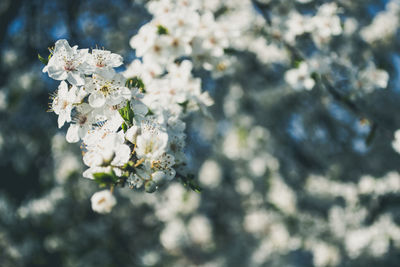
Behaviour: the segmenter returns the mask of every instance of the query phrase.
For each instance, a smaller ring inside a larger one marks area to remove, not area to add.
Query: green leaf
[[[130,105],[130,101],[127,101],[127,102],[126,106],[120,109],[119,108],[119,113],[126,123],[126,125],[127,127],[133,123],[134,116],[134,112],[131,108]],[[124,127],[123,125],[122,127]]]
[[[189,102],[188,100],[185,101],[181,103],[177,103],[183,108],[183,112],[186,113]]]
[[[224,48],[224,53],[227,54],[232,54],[236,52],[236,50],[232,48]]]
[[[312,78],[316,81],[318,80],[318,73],[316,72],[312,72],[311,77]]]
[[[154,112],[149,108],[148,107],[148,111],[146,115],[144,116],[149,116],[154,115]]]
[[[49,57],[47,59],[43,57],[39,54],[38,55],[38,59],[45,65],[47,65],[51,57],[51,55],[49,55]]]
[[[158,25],[157,28],[157,33],[160,35],[168,34],[168,29],[161,25]]]
[[[202,191],[202,189],[198,184],[194,183],[189,183],[189,184],[190,190],[191,188],[194,192],[198,193],[201,193]]]
[[[122,187],[125,187],[126,183],[128,179],[128,176],[120,176],[122,177],[118,177],[120,178],[118,179],[116,184]]]
[[[130,89],[134,88],[138,88],[142,93],[145,93],[145,86],[143,82],[140,78],[136,76],[137,77],[130,78],[126,80],[125,86],[129,88]]]
[[[112,185],[118,182],[119,178],[116,175],[113,170],[109,173],[93,173],[94,181],[100,185],[98,186],[104,187]]]
[[[128,127],[125,122],[124,122],[121,126],[124,133],[127,131]]]
[[[184,186],[192,190],[197,193],[201,193],[202,191],[202,189],[195,179],[194,175],[190,174],[186,176],[187,177],[180,175],[178,176],[181,180]]]
[[[294,66],[295,68],[299,68],[300,65],[302,61],[300,60],[295,60],[294,62]]]

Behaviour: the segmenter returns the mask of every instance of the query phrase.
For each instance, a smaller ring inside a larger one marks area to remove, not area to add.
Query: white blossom
[[[112,209],[116,204],[117,203],[115,198],[109,190],[101,190],[103,191],[96,192],[91,198],[92,209],[96,212],[103,214],[108,213],[110,213]]]
[[[66,122],[71,122],[71,112],[73,108],[73,104],[75,104],[77,99],[77,86],[72,86],[69,90],[66,82],[62,81],[59,86],[55,96],[54,96],[52,104],[52,110],[55,114],[59,115],[58,120],[58,127],[61,128],[64,124]]]
[[[294,69],[291,69],[286,72],[284,77],[286,81],[293,89],[298,90],[304,89],[309,90],[310,90],[314,87],[315,83],[314,79],[311,76],[311,70],[307,63],[305,62],[301,62],[298,68]]]
[[[131,99],[131,93],[129,89],[125,85],[125,78],[119,74],[115,74],[109,78],[106,78],[95,73],[92,78],[87,78],[85,88],[88,93],[90,93],[88,101],[91,106],[95,108],[99,108],[105,105],[113,106],[120,104],[122,101]]]
[[[56,80],[66,80],[72,84],[78,86],[84,84],[84,74],[89,74],[92,70],[86,61],[89,56],[88,49],[80,49],[76,46],[71,48],[66,40],[58,40],[55,45],[54,51],[47,65],[43,68],[43,72],[47,72],[50,77]]]

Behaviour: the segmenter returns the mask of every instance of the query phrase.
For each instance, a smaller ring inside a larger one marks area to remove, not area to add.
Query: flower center
[[[107,96],[109,94],[110,90],[110,86],[108,85],[104,85],[98,90],[105,96]]]
[[[74,71],[75,69],[74,62],[72,61],[65,61],[64,68],[66,71]]]

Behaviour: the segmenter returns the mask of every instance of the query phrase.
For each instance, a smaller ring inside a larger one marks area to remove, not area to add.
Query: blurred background
[[[50,94],[59,84],[44,75],[37,54],[45,55],[57,39],[66,38],[70,44],[82,47],[102,47],[122,55],[126,64],[136,57],[128,41],[151,17],[145,7],[145,1],[119,0],[0,0],[0,266],[274,266],[278,267],[295,266],[400,266],[400,157],[392,147],[394,131],[400,128],[399,103],[400,38],[398,33],[399,13],[392,12],[395,28],[385,40],[369,45],[353,36],[383,12],[387,12],[389,1],[374,0],[342,1],[303,1],[311,3],[299,6],[296,1],[256,1],[247,3],[254,8],[255,27],[248,30],[256,41],[245,49],[233,49],[233,71],[215,80],[207,71],[196,72],[195,76],[202,77],[204,90],[209,91],[216,104],[210,108],[213,120],[197,113],[187,119],[187,153],[191,167],[204,190],[201,194],[189,191],[178,182],[173,182],[154,195],[125,189],[116,191],[118,203],[110,215],[98,215],[91,210],[90,197],[97,189],[96,184],[81,177],[83,167],[79,145],[65,143],[65,128],[58,129],[55,115],[47,112]],[[325,2],[336,2],[343,10],[341,18],[353,17],[357,22],[356,29],[344,41],[336,40],[329,49],[347,57],[354,64],[373,60],[375,64],[390,74],[388,88],[348,99],[341,96],[354,93],[348,84],[348,72],[338,65],[330,71],[343,79],[333,86],[344,94],[337,95],[327,90],[294,91],[283,80],[283,75],[293,60],[290,53],[263,28],[268,26],[269,12],[285,14],[289,8],[298,8],[306,12]]]

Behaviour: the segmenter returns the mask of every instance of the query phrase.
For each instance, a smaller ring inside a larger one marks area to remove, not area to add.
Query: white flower
[[[143,55],[143,60],[144,62],[153,61],[157,63],[157,64],[164,65],[166,64],[171,60],[175,59],[175,57],[172,57],[171,54],[172,51],[169,49],[171,44],[171,38],[165,35],[160,35],[162,36],[157,36],[157,37],[154,42],[150,47],[148,51]]]
[[[360,32],[361,37],[368,43],[373,43],[379,41],[384,41],[390,38],[395,34],[398,29],[399,24],[397,8],[392,8],[395,6],[388,4],[385,10],[377,14],[374,18],[371,24],[363,28]],[[396,5],[394,1],[392,1],[393,4]]]
[[[128,180],[128,184],[131,189],[134,188],[139,188],[144,184],[144,180],[136,174],[131,174],[131,175]]]
[[[329,41],[330,37],[340,35],[342,32],[342,28],[340,18],[336,14],[338,11],[338,6],[334,3],[327,3],[320,6],[318,10],[317,15],[310,19],[313,26],[313,33],[314,33],[313,37],[317,44],[325,43],[325,42]]]
[[[175,176],[176,172],[172,167],[175,163],[174,157],[172,155],[164,153],[164,154],[152,161],[151,162],[151,167],[154,172],[153,175],[161,176],[159,172],[163,172],[166,176],[161,179],[167,179],[168,181],[172,180]],[[157,178],[161,180],[160,176]]]
[[[302,61],[297,69],[292,69],[288,70],[285,74],[285,81],[290,85],[296,90],[307,89],[305,90],[310,90],[314,87],[315,83],[314,79],[312,78],[311,77],[311,71],[307,63]]]
[[[166,35],[160,36],[160,40],[161,38],[164,44],[165,42],[165,48],[166,52],[164,52],[168,54],[168,61],[170,62],[182,56],[186,56],[190,54],[192,50],[190,43],[189,43],[191,39],[184,35],[182,36],[178,34],[172,35],[174,34],[169,34],[171,35]]]
[[[198,30],[200,19],[199,13],[192,9],[185,9],[180,12],[176,11],[168,16],[163,17],[161,23],[167,27],[172,34],[172,35],[184,37],[187,39],[192,39],[196,34]]]
[[[168,133],[169,137],[168,144],[168,153],[172,154],[174,156],[176,164],[180,164],[185,162],[185,153],[184,155],[185,140],[186,136],[184,132],[185,126],[185,125],[182,121],[172,118],[171,117],[168,121]],[[170,123],[172,122],[173,124]]]
[[[141,62],[140,60],[136,59],[129,65],[127,69],[123,74],[126,78],[132,78],[136,77],[140,78],[143,82],[145,86],[151,82],[154,79],[162,74],[164,70],[162,69],[160,65],[153,61],[149,61]]]
[[[95,123],[95,121],[92,112],[93,112],[93,108],[91,108],[88,104],[84,103],[77,106],[76,110],[76,114],[72,120],[74,123],[71,124],[67,132],[66,139],[69,143],[73,143],[77,142],[85,136],[89,130],[91,130],[93,126],[91,125]]]
[[[296,37],[312,30],[312,26],[311,22],[309,18],[300,14],[296,12],[291,12],[289,15],[287,22],[286,20],[286,25],[287,29],[284,36],[286,41],[287,40],[290,44],[294,42]]]
[[[211,56],[218,57],[222,56],[224,53],[224,48],[227,48],[229,44],[229,41],[225,31],[215,22],[213,14],[207,11],[201,18],[199,34],[200,38],[195,38],[195,42],[201,41],[200,51],[205,51],[211,55]]]
[[[86,165],[90,167],[97,166],[102,166],[107,163],[109,163],[114,166],[122,166],[129,161],[131,151],[128,145],[124,144],[124,138],[122,133],[109,132],[100,128],[99,130],[93,131],[86,135],[83,141],[86,146],[87,152],[83,155],[83,160]]]
[[[88,99],[89,105],[95,108],[99,108],[105,105],[113,106],[119,104],[125,100],[129,100],[131,97],[131,93],[129,89],[125,85],[125,79],[122,75],[115,73],[112,77],[106,78],[97,74],[93,74],[93,78],[87,78],[87,82],[85,88],[90,95]]]
[[[88,64],[93,68],[94,72],[102,75],[105,76],[109,73],[113,73],[112,68],[119,67],[123,62],[123,58],[119,55],[106,50],[95,49],[94,48],[88,58]]]
[[[103,214],[108,213],[110,213],[112,209],[116,204],[117,203],[115,198],[109,190],[104,190],[102,191],[96,192],[91,198],[91,203],[93,211]]]
[[[385,70],[377,69],[373,63],[370,63],[367,67],[358,74],[358,78],[356,81],[356,87],[361,89],[362,90],[367,93],[371,93],[375,89],[379,88],[384,89],[387,87],[389,79],[389,75]]]
[[[74,86],[71,87],[71,89],[68,89],[68,86],[66,82],[62,81],[60,84],[56,93],[56,95],[53,99],[52,105],[52,109],[58,116],[59,114],[58,121],[58,127],[61,128],[64,124],[66,122],[71,122],[71,113],[72,109],[77,97],[76,94],[78,89]]]
[[[171,12],[173,6],[174,6],[172,2],[169,0],[162,0],[160,1],[151,1],[148,5],[148,11],[152,14],[158,16],[166,14],[170,12]]]
[[[48,63],[43,69],[43,72],[47,72],[50,77],[56,80],[66,80],[72,84],[79,86],[84,84],[84,74],[90,74],[91,69],[86,61],[89,55],[88,49],[82,49],[78,50],[77,45],[71,48],[66,40],[58,40],[55,44],[55,48],[53,54]]]
[[[91,60],[90,63],[92,63],[98,68],[110,67],[114,68],[115,67],[119,67],[123,62],[123,58],[119,55],[106,50],[93,49],[91,54],[92,54]]]
[[[131,38],[130,42],[130,46],[136,50],[136,55],[140,57],[141,57],[146,54],[147,51],[151,49],[154,45],[155,41],[157,37],[157,28],[156,26],[149,23],[140,28],[138,34]]]
[[[136,153],[139,158],[147,158],[152,159],[156,158],[160,156],[165,152],[168,141],[168,134],[165,132],[158,129],[153,125],[148,124],[141,128],[141,133],[136,139]]]

